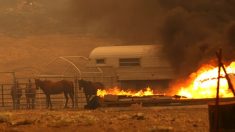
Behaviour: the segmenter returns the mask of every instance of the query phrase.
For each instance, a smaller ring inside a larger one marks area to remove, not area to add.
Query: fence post
[[[74,83],[74,105],[73,103],[74,109],[78,108],[78,97],[77,99],[78,95],[77,97],[78,92],[77,91],[78,85],[78,81],[77,76],[75,76]]]
[[[4,95],[3,84],[1,85],[2,95],[2,106],[4,107],[5,106],[4,99]]]

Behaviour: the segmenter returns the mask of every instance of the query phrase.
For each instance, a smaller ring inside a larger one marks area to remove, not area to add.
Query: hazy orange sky
[[[234,45],[235,27],[234,20],[235,14],[234,10],[235,4],[234,0],[222,0],[218,1],[210,0],[195,0],[191,1],[179,0],[128,0],[124,1],[110,0],[101,0],[97,1],[91,0],[59,0],[55,1],[41,0],[0,0],[0,41],[1,45],[0,49],[1,53],[0,58],[1,58],[0,69],[10,69],[14,67],[25,65],[40,65],[51,58],[61,55],[88,55],[92,48],[104,45],[157,44],[163,44],[166,55],[178,73],[188,74],[195,70],[199,66],[214,57],[214,53],[219,47],[223,47],[225,51],[225,59],[229,60],[234,59]]]

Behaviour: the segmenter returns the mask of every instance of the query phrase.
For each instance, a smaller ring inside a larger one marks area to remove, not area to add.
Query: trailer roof
[[[95,58],[112,57],[134,57],[151,56],[156,56],[160,51],[162,47],[162,45],[134,45],[132,46],[112,46],[98,47],[94,49],[93,50],[90,54],[89,58]]]

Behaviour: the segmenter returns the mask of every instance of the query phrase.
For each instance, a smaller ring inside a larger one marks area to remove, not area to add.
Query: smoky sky
[[[51,34],[55,33],[68,34],[76,34],[106,38],[111,38],[120,40],[125,44],[164,44],[163,50],[166,54],[165,59],[169,59],[177,74],[185,76],[194,71],[202,64],[214,58],[216,49],[223,48],[225,61],[234,59],[235,39],[235,0],[157,0],[100,0],[96,1],[92,0],[8,0],[2,0],[0,3],[0,33],[10,35],[14,35]]]

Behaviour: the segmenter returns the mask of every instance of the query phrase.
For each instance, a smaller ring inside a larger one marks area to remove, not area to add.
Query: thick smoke
[[[2,0],[0,3],[0,20],[0,32],[6,34],[19,34],[23,35],[40,34],[51,34],[55,33],[68,34],[76,34],[106,38],[117,39],[123,42],[123,44],[137,44],[141,43],[149,44],[151,43],[164,45],[164,51],[175,69],[177,74],[185,76],[196,70],[197,67],[215,57],[215,51],[223,47],[225,61],[234,59],[235,39],[235,4],[234,0],[221,0],[217,1],[211,0],[196,0],[192,1],[182,0],[127,0],[123,1],[113,0],[101,0],[97,1],[91,0],[60,0],[54,1],[50,0]]]
[[[170,0],[159,0],[163,8],[168,11],[164,22],[161,30],[162,42],[165,46],[164,49],[167,54],[167,56],[175,67],[178,74],[183,76],[187,75],[195,70],[203,63],[215,57],[215,51],[221,48],[224,50],[225,54],[224,56],[226,60],[234,59],[234,53],[235,46],[234,42],[235,32],[235,23],[234,25],[235,12],[232,10],[235,6],[235,2],[228,0],[217,1],[207,0],[188,1],[180,0],[175,0],[175,3]]]

